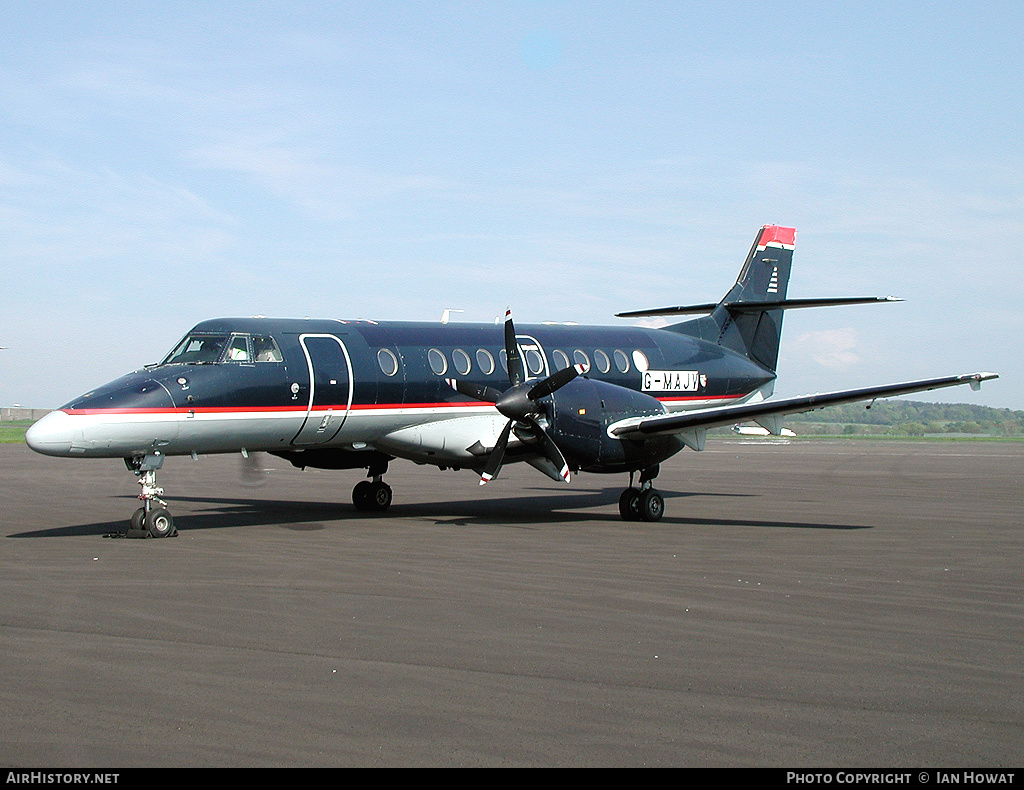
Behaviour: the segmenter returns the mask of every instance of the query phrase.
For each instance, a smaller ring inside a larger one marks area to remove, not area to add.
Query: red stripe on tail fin
[[[763,227],[758,246],[763,247],[773,242],[778,244],[786,248],[792,249],[795,245],[796,228],[768,225]]]

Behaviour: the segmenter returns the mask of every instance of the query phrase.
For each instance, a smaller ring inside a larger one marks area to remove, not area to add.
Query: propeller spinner
[[[569,468],[560,450],[536,419],[541,411],[539,399],[551,394],[567,384],[585,371],[583,364],[560,370],[540,381],[527,381],[510,309],[505,316],[504,335],[506,360],[511,387],[503,392],[494,388],[454,379],[447,379],[448,384],[462,394],[480,401],[493,403],[499,412],[508,420],[486,462],[481,475],[480,485],[484,485],[497,476],[501,468],[512,428],[517,423],[529,427],[543,455],[554,464],[563,480],[569,481]]]

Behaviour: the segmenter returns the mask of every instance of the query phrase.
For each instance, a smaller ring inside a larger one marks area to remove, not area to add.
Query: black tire
[[[141,507],[132,514],[130,521],[130,525],[132,530],[142,531],[146,529],[145,520],[146,516],[146,512],[144,508]]]
[[[164,508],[156,508],[149,511],[145,519],[145,526],[150,535],[155,538],[163,538],[170,537],[176,534],[173,519],[168,510]]]
[[[357,510],[366,511],[371,509],[373,483],[367,480],[363,480],[357,484],[353,489],[352,496],[353,503]]]
[[[638,509],[641,520],[648,522],[654,522],[660,520],[664,513],[664,502],[663,498],[659,492],[652,488],[642,492],[639,498]]]
[[[624,490],[620,496],[619,501],[619,512],[623,520],[630,521],[635,521],[640,520],[639,504],[641,493],[639,489],[631,487]]]

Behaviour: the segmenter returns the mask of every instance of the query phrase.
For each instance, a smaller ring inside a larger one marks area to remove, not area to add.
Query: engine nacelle
[[[658,464],[682,449],[683,442],[675,436],[658,436],[640,440],[623,440],[608,436],[607,429],[610,424],[631,417],[663,414],[665,410],[660,401],[646,394],[606,382],[579,377],[564,386],[545,401],[550,435],[564,455],[571,468],[590,472],[609,473],[637,470]]]

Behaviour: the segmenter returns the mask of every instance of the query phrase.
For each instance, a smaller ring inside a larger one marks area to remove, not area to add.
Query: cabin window
[[[648,371],[649,363],[647,358],[643,352],[639,350],[634,350],[632,353],[632,358],[634,365],[638,371],[643,372]]]
[[[252,336],[253,357],[256,363],[268,362],[279,363],[283,361],[283,357],[275,340],[269,336]]]
[[[399,371],[399,361],[395,354],[389,349],[385,348],[381,348],[377,354],[378,363],[383,373],[388,376],[393,376]]]
[[[471,360],[467,352],[461,349],[455,349],[452,354],[453,361],[457,372],[461,375],[467,375],[471,369]]]
[[[573,354],[574,363],[583,366],[585,372],[589,371],[591,364],[587,354],[581,350],[577,349]]]
[[[613,354],[617,370],[621,373],[625,373],[629,371],[630,366],[628,357],[625,352],[620,349],[616,349]]]
[[[477,349],[476,356],[477,364],[482,373],[486,375],[493,374],[495,367],[494,359],[490,352],[484,349]]]
[[[596,366],[601,373],[609,373],[611,366],[611,362],[606,352],[602,350],[598,349],[594,351],[594,358]]]
[[[552,356],[555,370],[561,370],[570,367],[571,364],[566,353],[559,349],[557,349],[552,352]]]
[[[536,376],[544,373],[544,360],[539,350],[535,346],[523,350],[527,368],[530,374]]]
[[[435,348],[431,348],[428,352],[428,360],[431,368],[436,375],[443,375],[447,370],[447,361],[443,353]]]

